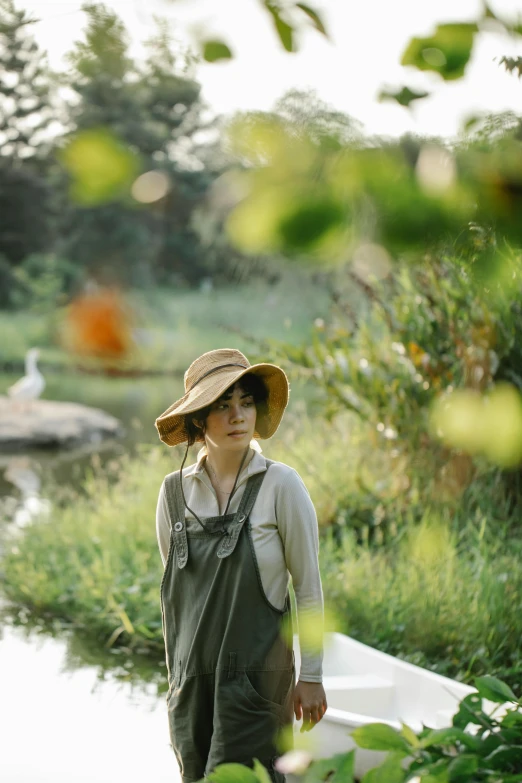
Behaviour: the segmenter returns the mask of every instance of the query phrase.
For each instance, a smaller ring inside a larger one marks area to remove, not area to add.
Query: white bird
[[[31,349],[26,353],[25,364],[25,375],[11,386],[7,391],[8,396],[15,401],[28,401],[37,399],[41,394],[45,387],[45,380],[43,376],[39,371],[36,363],[39,356],[39,349]]]

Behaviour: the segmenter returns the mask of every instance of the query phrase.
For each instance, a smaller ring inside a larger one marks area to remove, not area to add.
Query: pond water
[[[101,679],[99,667],[84,662],[71,669],[66,641],[6,626],[1,629],[0,654],[0,689],[2,706],[0,716],[0,779],[5,783],[110,783],[117,781],[132,783],[153,780],[157,783],[180,780],[178,768],[169,743],[167,715],[165,699],[158,697],[156,687],[122,682],[108,675]]]

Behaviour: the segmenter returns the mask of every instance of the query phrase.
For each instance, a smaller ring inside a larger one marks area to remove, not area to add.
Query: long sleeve
[[[165,566],[168,555],[171,531],[169,515],[164,483],[162,483],[159,494],[156,512],[156,531],[159,549],[163,564]]]
[[[278,488],[276,495],[276,514],[278,527],[283,543],[287,567],[292,579],[297,605],[301,659],[300,680],[310,682],[322,682],[323,638],[324,617],[323,597],[319,566],[319,539],[317,518],[314,506],[304,483],[296,471],[288,467],[284,480]]]

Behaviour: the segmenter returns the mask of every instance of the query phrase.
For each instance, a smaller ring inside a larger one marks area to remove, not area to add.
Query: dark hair
[[[219,399],[230,396],[236,385],[240,387],[242,391],[253,396],[256,407],[258,417],[266,414],[268,398],[268,390],[262,378],[256,374],[251,373],[247,373],[223,392]],[[187,434],[188,445],[191,447],[194,443],[204,441],[205,423],[212,407],[212,404],[184,416],[184,427]]]

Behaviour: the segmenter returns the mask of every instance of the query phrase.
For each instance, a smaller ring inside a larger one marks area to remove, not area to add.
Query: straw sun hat
[[[286,375],[282,369],[276,365],[263,363],[252,365],[240,351],[233,349],[219,349],[205,353],[194,361],[187,370],[184,377],[185,394],[156,419],[155,424],[161,440],[171,446],[177,445],[187,440],[187,434],[184,427],[184,416],[206,407],[221,397],[228,388],[248,373],[255,374],[263,380],[268,392],[266,411],[257,415],[254,437],[269,438],[276,432],[288,402],[289,386]]]

